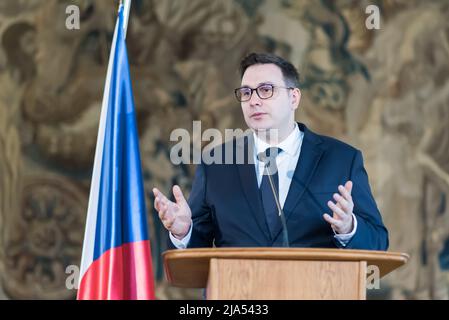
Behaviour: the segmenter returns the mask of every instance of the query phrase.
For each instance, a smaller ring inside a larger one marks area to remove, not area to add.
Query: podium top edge
[[[407,253],[385,251],[365,250],[342,249],[320,248],[286,248],[256,247],[252,248],[246,247],[233,247],[231,248],[203,248],[181,249],[168,250],[163,253],[164,260],[183,258],[203,258],[254,259],[258,259],[262,258],[267,259],[312,260],[318,259],[323,260],[327,259],[332,260],[354,261],[391,260],[406,264],[410,257]]]

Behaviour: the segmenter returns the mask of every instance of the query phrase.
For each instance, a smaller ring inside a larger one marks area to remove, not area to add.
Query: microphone
[[[289,247],[289,241],[288,232],[286,224],[285,216],[280,204],[278,196],[277,188],[274,184],[272,176],[278,171],[277,165],[275,159],[276,153],[275,155],[271,154],[268,157],[264,152],[260,152],[257,156],[258,160],[264,163],[265,165],[266,174],[268,175],[268,179],[270,184],[272,193],[274,197],[275,201],[281,221],[282,225],[283,241],[283,247]]]

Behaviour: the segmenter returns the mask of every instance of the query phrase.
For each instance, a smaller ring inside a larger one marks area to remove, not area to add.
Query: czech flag
[[[135,111],[125,39],[126,25],[123,5],[120,5],[108,66],[98,134],[88,209],[79,281],[78,299],[154,299],[154,283],[149,236],[146,218],[146,212]]]

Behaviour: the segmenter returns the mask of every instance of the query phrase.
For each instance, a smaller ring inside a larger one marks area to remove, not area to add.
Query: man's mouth
[[[266,113],[260,112],[256,112],[258,113],[253,113],[251,116],[251,118],[259,118],[263,116],[264,115],[266,115]]]

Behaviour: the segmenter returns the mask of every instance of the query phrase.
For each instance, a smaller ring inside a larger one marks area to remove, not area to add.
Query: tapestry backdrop
[[[340,0],[133,0],[127,39],[137,114],[155,274],[158,299],[201,298],[201,290],[182,290],[169,287],[164,278],[160,254],[166,249],[167,235],[153,210],[152,187],[156,186],[167,193],[175,182],[189,193],[195,165],[173,165],[170,161],[170,132],[179,127],[192,132],[193,121],[201,121],[201,131],[211,128],[246,128],[239,104],[233,96],[233,89],[239,86],[238,62],[248,52],[271,52],[290,59],[300,71],[303,97],[296,118],[317,132],[341,139],[362,150],[374,195],[390,233],[390,250],[409,253],[411,258],[407,266],[384,278],[380,290],[368,290],[368,298],[407,299],[449,299],[449,273],[449,80],[449,3],[445,1],[391,0],[364,1]],[[0,2],[0,298],[74,299],[77,291],[66,289],[66,266],[79,265],[102,96],[118,1],[90,0],[8,0]],[[80,10],[80,29],[66,29],[66,7],[76,5]],[[366,8],[371,3],[380,9],[380,29],[368,29]]]

